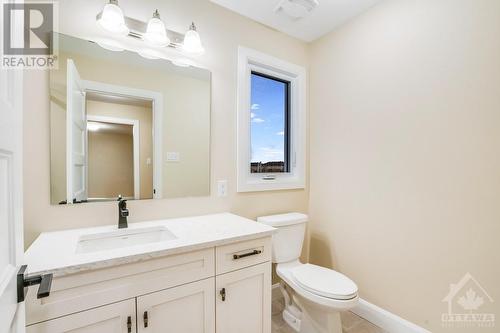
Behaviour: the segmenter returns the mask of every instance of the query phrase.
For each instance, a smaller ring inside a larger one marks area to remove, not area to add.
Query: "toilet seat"
[[[354,282],[342,274],[333,270],[323,267],[310,264],[304,264],[294,267],[291,271],[291,277],[300,287],[316,295],[337,300],[349,300],[357,297],[358,288]]]

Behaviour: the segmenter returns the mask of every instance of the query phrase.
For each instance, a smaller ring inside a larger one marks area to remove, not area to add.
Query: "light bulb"
[[[115,34],[126,35],[129,33],[129,30],[125,23],[124,15],[121,9],[118,5],[118,0],[110,0],[104,7],[100,16],[97,20],[97,22],[101,27],[107,31]]]
[[[200,55],[204,53],[204,49],[201,43],[201,40],[199,35],[197,31],[196,30],[196,26],[192,23],[189,30],[188,31],[185,35],[183,43],[183,50],[188,53],[196,55]]]
[[[143,39],[149,44],[156,47],[164,47],[169,45],[170,41],[166,33],[165,25],[164,24],[160,17],[158,10],[153,13],[153,17],[149,20],[146,33],[143,35]]]

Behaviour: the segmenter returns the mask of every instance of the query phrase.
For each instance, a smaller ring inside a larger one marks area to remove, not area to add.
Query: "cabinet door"
[[[271,265],[269,262],[229,273],[223,274],[216,277],[216,291],[217,295],[216,308],[216,326],[217,333],[271,333]]]
[[[215,308],[214,291],[215,283],[214,278],[209,278],[204,280],[161,291],[138,297],[137,302],[138,333],[162,333],[166,332],[185,333],[215,333]]]
[[[136,333],[136,318],[135,299],[129,300],[120,302],[104,306],[51,320],[26,327],[26,333],[63,333],[67,332],[76,333]]]

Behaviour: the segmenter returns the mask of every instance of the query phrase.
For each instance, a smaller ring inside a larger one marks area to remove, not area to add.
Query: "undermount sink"
[[[79,237],[77,246],[76,253],[88,253],[127,247],[139,245],[143,245],[177,239],[177,237],[169,230],[166,227],[161,226],[157,227],[140,228],[128,229],[120,229],[115,231],[92,234],[83,235]]]

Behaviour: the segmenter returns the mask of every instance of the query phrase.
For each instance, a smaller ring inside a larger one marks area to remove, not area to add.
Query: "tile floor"
[[[351,312],[346,312],[342,314],[343,333],[385,333],[382,329],[376,326]],[[282,318],[282,311],[284,307],[284,299],[279,299],[272,302],[272,333],[296,333],[292,328],[288,326]]]

